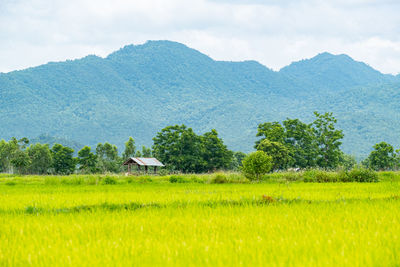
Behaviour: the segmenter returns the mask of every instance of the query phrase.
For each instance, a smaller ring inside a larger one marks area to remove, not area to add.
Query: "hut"
[[[132,157],[128,159],[122,164],[128,166],[128,173],[131,173],[132,169],[132,166],[137,166],[137,170],[140,171],[142,166],[144,166],[144,170],[147,174],[149,166],[150,167],[154,167],[154,173],[157,173],[157,167],[164,167],[165,165],[163,164],[155,158],[134,158]]]

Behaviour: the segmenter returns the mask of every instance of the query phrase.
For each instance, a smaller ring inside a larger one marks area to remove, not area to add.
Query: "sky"
[[[322,52],[329,52],[335,54],[347,54],[356,60],[364,62],[382,72],[396,74],[400,73],[400,0],[242,0],[63,0],[0,0],[0,72],[7,72],[44,64],[51,61],[60,61],[79,58],[92,54],[104,57],[110,53],[128,44],[141,44],[149,40],[169,40],[183,43],[217,60],[237,61],[248,60],[255,60],[276,71],[294,61],[312,57]]]

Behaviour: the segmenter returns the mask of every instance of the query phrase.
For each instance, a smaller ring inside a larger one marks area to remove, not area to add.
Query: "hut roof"
[[[135,163],[141,166],[157,166],[161,167],[166,166],[163,164],[155,158],[135,158],[131,157],[122,164],[125,165],[132,164],[136,164]]]

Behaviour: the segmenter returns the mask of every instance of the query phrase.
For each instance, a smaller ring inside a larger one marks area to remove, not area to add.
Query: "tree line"
[[[0,140],[0,172],[7,172],[25,174],[56,174],[87,173],[118,173],[124,171],[122,164],[128,157],[155,157],[165,164],[170,171],[199,173],[220,170],[237,170],[242,167],[242,162],[247,155],[242,152],[234,152],[228,149],[215,129],[200,135],[196,134],[193,130],[185,125],[175,125],[163,128],[153,139],[153,146],[150,148],[143,146],[141,150],[136,149],[135,141],[132,137],[126,142],[124,152],[120,155],[116,146],[107,142],[98,144],[93,151],[89,146],[83,147],[74,158],[74,150],[60,144],[56,144],[51,147],[47,144],[30,144],[27,138],[18,139],[13,137],[8,141]],[[339,168],[350,169],[357,164],[355,158],[342,152],[340,147],[344,136],[342,130],[336,129],[337,120],[330,112],[322,114],[314,112],[315,120],[308,124],[296,119],[287,119],[281,122],[267,122],[259,124],[256,136],[260,138],[255,143],[254,148],[258,151],[263,152],[270,160],[269,170],[274,171],[285,170],[294,168],[303,169],[317,168],[333,170]],[[383,170],[398,169],[400,165],[400,152],[395,150],[390,144],[383,142],[374,146],[374,151],[361,163],[366,167],[377,170]]]

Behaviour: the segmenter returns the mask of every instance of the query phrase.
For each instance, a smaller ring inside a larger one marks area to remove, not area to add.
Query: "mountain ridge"
[[[383,74],[364,63],[355,61],[348,56],[322,53],[310,59],[293,63],[278,71],[274,71],[256,61],[243,61],[239,62],[217,61],[183,44],[167,41],[150,41],[143,45],[128,45],[103,58],[93,55],[74,60],[46,64],[18,71],[0,74],[0,126],[0,138],[8,138],[12,136],[26,136],[33,138],[44,133],[54,136],[60,136],[93,146],[98,142],[110,141],[122,148],[124,140],[133,135],[139,145],[151,145],[151,138],[155,136],[156,132],[167,125],[184,123],[201,133],[215,127],[232,150],[251,151],[254,142],[257,124],[267,121],[284,119],[288,117],[311,121],[313,111],[332,111],[345,131],[344,149],[348,154],[365,155],[373,144],[383,139],[399,145],[399,131],[394,127],[400,120],[397,112],[400,107],[395,101],[399,92],[400,76]],[[374,129],[380,127],[386,130],[383,134]]]

